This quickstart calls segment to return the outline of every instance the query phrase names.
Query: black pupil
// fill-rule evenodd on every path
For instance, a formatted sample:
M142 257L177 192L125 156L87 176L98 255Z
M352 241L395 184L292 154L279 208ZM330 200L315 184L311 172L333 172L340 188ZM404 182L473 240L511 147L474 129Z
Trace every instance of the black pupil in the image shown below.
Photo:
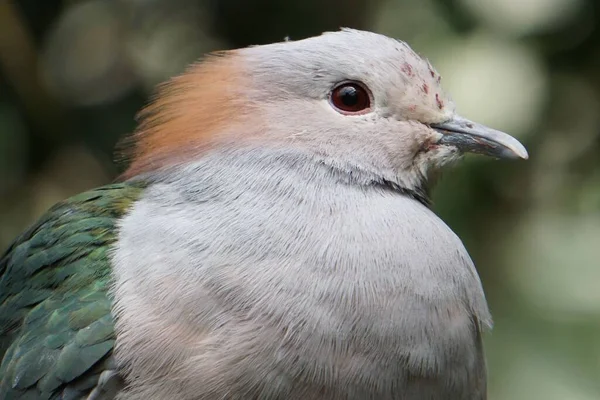
M344 105L349 106L347 107L352 107L357 105L359 101L359 96L358 92L356 88L352 86L346 86L340 89L339 96Z

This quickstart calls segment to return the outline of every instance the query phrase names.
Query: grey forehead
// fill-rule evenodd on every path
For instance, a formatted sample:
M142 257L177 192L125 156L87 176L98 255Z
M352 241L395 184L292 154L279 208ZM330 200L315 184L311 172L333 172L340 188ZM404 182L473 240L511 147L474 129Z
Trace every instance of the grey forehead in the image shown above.
M429 73L430 68L429 63L418 55L404 42L375 33L350 29L344 29L340 31L324 33L323 35L301 40L284 42L244 49L241 53L246 56L251 70L257 81L265 85L275 80L289 91L303 91L306 95L321 96L324 88L343 80L362 80L375 85L391 80L400 85L407 80L409 74L418 74Z

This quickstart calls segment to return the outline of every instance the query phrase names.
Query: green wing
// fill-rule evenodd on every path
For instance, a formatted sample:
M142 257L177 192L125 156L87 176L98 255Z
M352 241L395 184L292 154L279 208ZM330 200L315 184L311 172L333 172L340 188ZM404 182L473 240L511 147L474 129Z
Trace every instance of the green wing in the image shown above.
M110 273L108 253L110 245L115 239L116 223L144 190L141 182L110 185L80 194L54 206L31 228L15 240L0 260L0 360L0 399L84 399L98 383L101 372L113 370L112 350L115 339L109 299L107 295Z

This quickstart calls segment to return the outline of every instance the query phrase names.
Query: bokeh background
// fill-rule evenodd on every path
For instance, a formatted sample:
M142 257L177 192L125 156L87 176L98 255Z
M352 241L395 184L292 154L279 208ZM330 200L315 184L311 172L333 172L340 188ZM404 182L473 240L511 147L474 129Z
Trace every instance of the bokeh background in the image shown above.
M530 161L503 162L472 156L445 175L435 191L435 209L463 239L478 266L496 322L495 330L485 338L489 361L491 399L591 400L600 398L600 33L598 0L8 0L0 0L0 249L55 202L80 191L110 182L124 166L114 163L113 150L119 138L133 130L135 114L158 83L183 70L186 65L208 51L306 37L343 26L369 29L405 40L432 61L443 77L443 84L465 116L513 134L528 145Z

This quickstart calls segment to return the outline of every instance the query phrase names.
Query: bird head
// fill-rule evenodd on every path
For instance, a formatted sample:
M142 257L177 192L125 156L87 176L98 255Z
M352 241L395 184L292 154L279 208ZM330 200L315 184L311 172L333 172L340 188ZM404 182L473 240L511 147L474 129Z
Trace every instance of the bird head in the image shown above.
M227 146L239 147L268 146L300 151L344 173L361 173L409 190L422 190L430 171L458 158L467 151L501 158L528 158L525 148L513 137L466 119L457 114L454 104L442 89L440 76L428 61L419 56L405 43L379 34L347 29L298 41L290 41L229 51L210 56L160 87L152 103L140 114L141 122L134 136L133 159L126 178L194 160L213 150Z

